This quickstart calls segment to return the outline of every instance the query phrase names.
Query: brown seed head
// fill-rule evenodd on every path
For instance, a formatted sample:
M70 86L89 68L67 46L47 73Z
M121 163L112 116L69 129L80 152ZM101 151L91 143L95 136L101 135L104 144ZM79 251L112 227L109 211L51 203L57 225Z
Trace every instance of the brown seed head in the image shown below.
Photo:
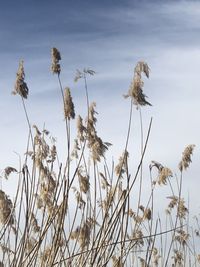
M5 193L4 191L0 190L0 223L4 225L7 223L10 225L13 225L14 221L13 212L13 206L12 202L9 198Z
M72 187L73 191L74 191L76 200L77 200L78 208L81 209L85 207L86 203L83 199L80 192L78 191L76 187Z
M90 242L90 238L91 230L93 224L91 220L90 222L90 219L87 219L80 228L80 226L77 227L75 231L71 232L70 237L72 239L77 239L82 249L88 246Z
M55 47L51 49L52 63L51 69L53 74L57 74L59 75L61 71L61 68L59 62L61 60L61 56L59 50L58 52L57 47L56 49Z
M64 91L64 113L65 119L74 119L75 117L74 104L72 100L70 89L71 88L66 87Z
M124 267L124 265L120 256L118 257L114 255L113 257L112 255L112 262L113 262L112 266L115 267Z
M140 263L140 267L148 267L148 265L145 259L144 259L140 257L139 256Z
M176 240L182 245L186 245L188 240L190 236L189 234L182 229L178 230L177 231L177 235L175 236L175 240Z
M159 172L158 179L158 184L161 185L163 184L164 186L167 182L167 178L174 176L172 175L172 171L168 168L167 167L163 167Z
M9 175L13 172L17 172L18 171L14 168L9 166L5 168L4 171L4 175L5 179L8 179Z
M140 106L151 105L150 103L146 101L146 96L143 92L143 89L144 83L142 79L142 73L144 73L148 79L149 77L149 69L148 64L142 61L139 61L136 66L134 70L134 76L132 81L127 95L124 96L127 97L131 97L133 101L136 106Z
M173 176L173 175L172 171L168 168L163 166L163 165L156 161L152 161L150 165L150 169L153 169L151 168L156 167L158 170L158 177L154 184L157 182L160 185L166 185L167 181L168 178Z
M175 266L183 266L184 257L182 252L177 250L174 250L174 256L171 257L174 259Z
M144 211L143 218L144 216L144 220L147 219L147 220L151 220L152 216L152 213L150 208L146 208Z
M103 142L101 138L96 135L94 139L94 142L90 146L91 150L92 158L94 161L100 161L102 156L103 158L106 151L108 148L108 146L104 143Z
M84 135L86 132L86 128L83 124L83 120L81 116L79 115L77 119L77 135L78 139L82 142L84 141Z
M197 261L200 265L200 254L198 254L197 257Z
M117 176L123 176L121 175L127 171L127 163L129 155L128 151L126 150L125 150L122 155L123 156L120 156L118 164L115 167L115 172Z
M82 175L80 171L78 171L79 183L80 187L80 191L86 194L89 190L90 188L90 186L89 177L85 175Z
M25 74L23 65L23 61L20 61L18 70L16 75L17 75L14 89L12 93L15 95L18 94L23 98L27 99L29 90L27 85L25 81L24 82L25 76Z
M193 143L192 145L188 145L185 149L182 154L182 159L180 163L179 164L179 170L182 171L183 171L184 168L186 170L189 166L191 162L192 162L191 157L192 156L195 145Z
M39 226L36 218L34 214L32 212L30 218L31 224L33 228L34 233L38 233L40 231L40 227Z
M40 255L40 259L42 264L44 264L48 261L51 256L51 246L47 246L47 248L46 246L44 250Z

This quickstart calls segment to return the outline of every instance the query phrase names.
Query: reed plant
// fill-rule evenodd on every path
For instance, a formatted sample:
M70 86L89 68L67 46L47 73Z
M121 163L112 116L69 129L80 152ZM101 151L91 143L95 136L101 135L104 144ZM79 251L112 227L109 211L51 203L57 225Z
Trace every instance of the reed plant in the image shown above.
M144 203L142 198L144 187L143 167L152 125L152 118L149 123L147 132L143 132L142 107L151 105L143 91L144 87L144 78L149 78L150 72L148 64L142 61L136 64L129 90L125 97L130 103L130 114L128 120L127 135L124 139L124 148L118 161L108 165L106 154L112 144L102 140L97 131L97 118L96 103L89 101L88 77L96 75L95 71L89 69L77 70L74 81L82 82L85 92L85 99L86 119L77 114L73 101L71 89L67 87L63 87L61 73L61 55L58 49L52 48L51 52L52 60L51 70L58 81L58 88L61 95L66 138L65 151L66 158L60 163L55 140L46 128L40 129L31 123L31 117L27 111L29 89L25 79L24 61L20 62L13 93L21 98L29 133L27 140L27 148L24 159L20 161L20 165L16 168L9 166L4 169L2 179L10 179L10 175L15 176L18 183L17 187L12 198L1 188L0 193L0 267L51 266L93 266L97 267L110 266L116 267L133 266L198 266L200 262L200 257L198 245L200 234L199 218L195 216L195 224L189 225L189 211L182 192L183 177L191 162L194 145L188 145L183 152L181 161L174 172L169 168L154 160L149 165L150 192ZM136 170L132 171L130 156L135 151L129 151L129 140L132 133L131 129L132 117L133 112L137 112L140 118L141 152ZM157 212L158 201L154 198L156 190L162 190L163 187L168 187L171 194L166 200L165 212L161 215ZM70 127L75 124L77 130L74 137ZM138 192L138 198L133 198L134 192Z

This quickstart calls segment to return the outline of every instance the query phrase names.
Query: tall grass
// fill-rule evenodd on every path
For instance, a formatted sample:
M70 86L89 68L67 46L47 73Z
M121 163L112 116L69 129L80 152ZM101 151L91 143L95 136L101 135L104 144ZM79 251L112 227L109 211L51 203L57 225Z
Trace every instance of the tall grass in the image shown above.
M150 194L146 197L147 201L143 204L143 162L147 147L152 125L152 119L149 123L148 131L144 134L141 108L146 105L151 106L143 92L143 75L149 78L149 68L146 62L138 62L134 70L134 75L128 93L124 96L130 100L130 115L128 121L127 135L124 140L124 148L118 162L111 165L107 164L106 153L111 144L102 140L97 131L97 119L96 104L89 99L88 77L96 73L90 69L78 70L75 77L75 82L83 81L86 96L85 105L87 116L84 120L80 115L76 115L70 88L64 88L62 84L60 62L61 56L57 48L52 48L52 71L58 79L58 86L61 96L65 122L66 138L65 150L66 158L63 162L59 162L56 143L48 131L31 124L31 120L27 112L25 99L28 98L29 89L25 81L25 73L22 61L19 66L14 91L21 99L29 131L24 162L20 162L18 170L10 166L4 168L4 178L9 179L10 174L18 176L18 184L13 202L3 189L0 190L0 235L1 259L0 266L95 266L113 266L117 267L128 266L198 266L200 262L200 256L197 244L200 233L199 221L197 216L195 228L189 225L188 209L182 194L182 188L183 176L191 161L194 145L187 146L183 153L177 172L174 176L175 184L170 180L173 175L172 170L158 162L152 161L149 166ZM129 150L129 140L131 132L132 114L138 110L140 119L141 153L136 171L132 171L130 159L130 154L135 152ZM171 194L166 201L165 213L157 214L157 201L154 197L156 189L162 186L169 187ZM71 128L76 118L77 135L72 137ZM133 200L133 192L138 192L138 198Z

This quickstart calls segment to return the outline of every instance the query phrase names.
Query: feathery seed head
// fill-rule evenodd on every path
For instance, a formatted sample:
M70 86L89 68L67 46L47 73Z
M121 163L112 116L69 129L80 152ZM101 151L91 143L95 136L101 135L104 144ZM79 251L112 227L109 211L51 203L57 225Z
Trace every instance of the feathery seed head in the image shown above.
M74 77L74 82L76 82L83 77L83 73L79 70L77 68L75 78Z
M74 80L74 82L76 82L80 79L84 77L88 74L92 76L96 73L94 70L87 68L89 69L84 68L83 71L78 70L77 68L76 73Z
M80 192L78 191L76 187L72 187L73 191L74 191L78 206L79 209L81 209L85 207L86 203L83 199Z
M176 237L175 235L175 240L176 240L182 245L186 245L188 240L190 236L189 234L182 229L176 231L177 233Z
M90 218L86 220L81 227L79 226L77 227L75 231L71 232L70 237L72 239L77 239L80 245L81 249L82 249L88 246L90 242L90 238L91 230L93 223L93 222Z
M151 220L152 216L152 213L150 208L146 208L144 211L143 218L144 216L144 220L147 219L147 220Z
M72 100L70 89L71 88L66 87L64 91L64 113L65 119L74 119L75 117L74 104Z
M95 118L95 114L98 114L95 109L96 107L96 103L94 102L92 102L89 108L89 116L88 121L93 124L95 125L97 121L96 116Z
M151 105L150 103L146 101L146 96L143 92L143 89L144 83L142 79L142 73L144 73L148 79L149 77L149 69L148 64L142 61L139 61L136 66L134 70L134 76L132 81L127 95L124 96L127 97L131 97L134 103L137 107L140 106Z
M140 229L136 229L132 234L132 238L135 239L136 239L136 246L143 246L144 245L143 234L142 230Z
M23 61L20 61L18 70L16 75L17 75L15 83L15 85L14 89L12 93L15 95L18 94L23 98L27 99L29 90L27 85L25 81L24 82L25 76L25 74L23 65Z
M53 74L57 74L59 75L61 71L61 68L59 62L61 59L61 57L60 53L57 48L55 48L55 47L51 49L52 63L51 69Z
M89 190L90 186L89 177L85 175L82 175L79 169L78 174L80 189L80 191L85 193L86 194Z
M114 255L112 257L112 262L113 262L112 266L115 267L124 267L124 265L120 256L118 257Z
M192 156L195 145L193 143L192 145L188 145L185 149L182 154L182 159L180 163L179 164L179 170L182 171L183 171L184 168L186 170L189 166L191 162L192 162L191 157Z
M52 162L53 163L56 159L57 154L57 150L55 145L52 145L50 152L50 160L49 158L48 162Z
M88 147L89 147L91 152L91 156L94 161L100 161L101 159L101 157L103 157L110 144L111 143L103 142L102 140L97 134L97 132L95 126L97 120L95 116L96 113L97 115L96 109L95 111L96 103L94 102L90 104L88 118L86 119L87 127L87 131Z
M174 264L176 264L172 266L183 266L184 257L182 252L177 250L174 250L174 256L172 256L172 259L174 260Z
M37 241L34 237L28 237L26 242L25 247L26 254L30 253L31 251L34 247Z
M31 224L33 228L33 232L36 233L38 233L40 231L40 227L39 226L36 218L34 214L32 213L34 212L31 212L30 221L31 219Z
M111 186L110 185L105 176L103 173L99 172L99 174L101 178L101 185L102 189L107 189Z
M200 265L200 254L198 254L197 257L197 261Z
M104 143L103 142L101 138L96 135L94 139L94 141L91 147L92 159L95 161L100 161L102 156L103 158L106 151L108 148L108 146Z
M7 223L10 225L12 225L14 222L13 210L13 206L12 202L7 195L6 195L4 191L0 190L0 223L4 225Z
M73 149L71 153L71 157L76 158L74 159L78 159L78 152L80 149L78 141L78 139L74 139L74 145Z
M172 173L172 172L169 168L165 167L163 167L162 170L159 171L158 180L158 184L160 185L164 184L162 185L166 185L167 181L168 178L173 176Z
M153 249L152 257L153 255L153 263L155 267L159 266L159 260L161 257L158 252L158 250L155 246Z
M18 171L14 168L9 166L5 168L4 171L4 175L5 179L8 179L9 175L13 172L17 172Z
M115 172L117 176L122 176L122 174L126 172L127 168L127 162L128 160L129 154L127 150L125 150L122 155L121 157L120 155L119 162L115 167Z
M168 178L173 176L173 175L172 171L168 168L163 166L163 165L156 161L152 161L150 166L150 170L154 167L156 167L158 170L158 176L157 181L156 180L155 183L157 182L159 185L166 185L167 181Z
M83 120L81 116L79 115L78 114L77 123L77 135L78 139L82 142L84 141L84 135L86 132L86 128L83 124Z
M142 73L143 72L146 76L148 79L149 77L149 71L150 69L147 63L142 61L139 61L136 66L134 72L137 73L140 77Z
M47 265L45 263L48 261L51 256L51 248L52 247L48 246L44 248L46 249L40 254L40 257L41 263Z
M148 267L147 261L144 259L140 257L139 258L140 262L140 266L143 267Z

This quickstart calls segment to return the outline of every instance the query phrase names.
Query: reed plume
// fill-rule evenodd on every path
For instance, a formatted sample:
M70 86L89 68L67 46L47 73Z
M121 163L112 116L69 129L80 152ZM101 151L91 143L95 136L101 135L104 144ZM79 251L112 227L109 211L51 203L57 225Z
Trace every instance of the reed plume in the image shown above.
M142 61L139 61L136 66L134 70L134 76L132 81L128 92L126 96L125 94L125 98L130 97L133 101L133 102L136 106L140 106L151 105L146 99L147 96L143 93L143 89L144 83L142 79L142 74L143 72L148 79L149 77L149 69L148 64Z
M16 78L15 85L14 89L12 93L15 95L18 94L22 97L26 99L27 99L29 91L28 87L25 81L25 74L24 70L23 61L20 61L18 70L16 76L17 76Z

